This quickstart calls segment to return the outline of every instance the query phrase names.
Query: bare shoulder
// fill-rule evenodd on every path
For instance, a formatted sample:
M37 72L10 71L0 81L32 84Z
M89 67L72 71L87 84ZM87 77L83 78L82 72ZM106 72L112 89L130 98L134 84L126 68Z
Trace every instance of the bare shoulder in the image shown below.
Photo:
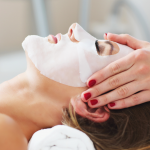
M25 137L21 131L21 130L17 123L10 117L6 115L0 113L0 150L27 150L27 141Z

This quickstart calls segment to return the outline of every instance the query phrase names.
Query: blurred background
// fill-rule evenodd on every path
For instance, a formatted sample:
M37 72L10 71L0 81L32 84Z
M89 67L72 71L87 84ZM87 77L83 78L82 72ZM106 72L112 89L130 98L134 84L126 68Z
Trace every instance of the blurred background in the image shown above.
M86 30L94 36L100 39L103 39L103 34L108 32L117 33L126 33L131 35L139 39L149 41L150 43L150 16L149 18L150 10L149 8L150 4L149 0L97 0L0 0L0 83L1 83L14 77L18 74L24 72L26 69L26 61L25 54L22 48L21 44L24 39L27 35L33 35L46 36L50 34L56 35L58 32L63 34L67 33L69 27L72 23L77 22Z

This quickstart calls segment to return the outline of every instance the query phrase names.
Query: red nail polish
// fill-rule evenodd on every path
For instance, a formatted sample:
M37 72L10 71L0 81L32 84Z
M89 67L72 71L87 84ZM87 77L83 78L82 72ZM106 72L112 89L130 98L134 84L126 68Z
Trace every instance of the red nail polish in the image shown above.
M90 101L91 105L96 105L98 102L99 101L95 99Z
M104 34L107 36L107 33Z
M91 93L85 93L84 96L84 97L87 101L91 96Z
M115 106L115 103L113 102L108 104L112 107Z
M95 85L96 84L96 80L90 80L89 83L89 87L91 87Z

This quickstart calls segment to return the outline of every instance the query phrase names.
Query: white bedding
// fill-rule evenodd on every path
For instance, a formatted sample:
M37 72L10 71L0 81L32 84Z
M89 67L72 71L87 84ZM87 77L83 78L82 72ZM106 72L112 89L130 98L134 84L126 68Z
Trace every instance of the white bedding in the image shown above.
M59 125L52 128L44 129L38 131L34 133L30 141L28 146L28 150L95 150L94 146L92 142L88 136L84 133L76 129L63 125Z

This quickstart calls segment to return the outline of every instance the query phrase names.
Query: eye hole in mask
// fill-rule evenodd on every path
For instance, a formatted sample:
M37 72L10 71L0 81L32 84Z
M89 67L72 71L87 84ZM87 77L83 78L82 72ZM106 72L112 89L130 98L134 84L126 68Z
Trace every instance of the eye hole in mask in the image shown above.
M111 41L102 41L96 40L95 43L96 48L98 55L104 56L108 55L112 55L117 54L120 50L119 46L115 43Z

